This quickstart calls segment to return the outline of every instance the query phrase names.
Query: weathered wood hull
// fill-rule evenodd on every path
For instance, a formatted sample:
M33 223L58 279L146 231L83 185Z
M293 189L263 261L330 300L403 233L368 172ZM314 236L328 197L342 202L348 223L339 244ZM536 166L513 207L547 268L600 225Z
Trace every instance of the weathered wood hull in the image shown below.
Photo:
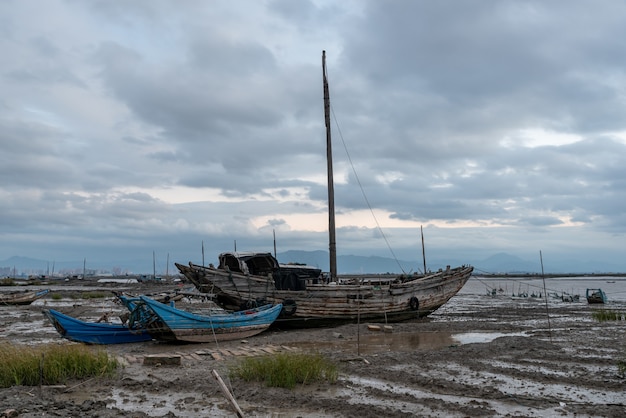
M49 289L45 289L45 290L29 292L21 293L16 293L5 295L0 295L0 305L28 305L49 293Z
M215 294L218 304L227 309L234 309L266 303L283 304L283 310L277 321L281 325L304 326L316 326L330 323L355 322L359 320L396 322L425 316L433 312L444 304L460 290L469 278L473 270L471 266L448 269L422 276L402 276L378 275L345 277L337 284L315 284L307 283L305 290L279 290L275 288L273 277L263 277L238 273L214 268L190 264L187 266L176 264L180 272L202 292Z
M141 295L140 300L157 315L160 321L151 323L166 327L169 332L166 339L160 329L154 334L155 338L179 341L200 343L241 339L250 337L260 333L269 328L279 315L282 309L282 305L266 306L257 309L237 312L212 315L199 315L177 309L171 306L160 303ZM148 332L152 331L152 325L147 325Z

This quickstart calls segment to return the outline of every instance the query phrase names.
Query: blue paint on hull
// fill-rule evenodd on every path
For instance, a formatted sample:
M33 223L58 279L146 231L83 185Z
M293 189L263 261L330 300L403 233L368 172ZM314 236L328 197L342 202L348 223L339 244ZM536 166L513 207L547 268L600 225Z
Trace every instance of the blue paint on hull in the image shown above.
M61 336L69 340L91 344L114 344L129 343L149 341L153 338L143 329L131 329L126 326L122 325L103 323L85 322L61 313L52 309L43 310L44 315L49 319Z

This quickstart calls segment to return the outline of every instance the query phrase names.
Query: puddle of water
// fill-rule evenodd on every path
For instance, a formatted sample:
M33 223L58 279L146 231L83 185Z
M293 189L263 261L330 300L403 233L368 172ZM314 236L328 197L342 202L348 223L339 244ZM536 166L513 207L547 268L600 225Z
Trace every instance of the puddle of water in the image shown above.
M416 349L439 348L456 344L451 333L447 332L398 333L392 333L379 332L375 333L362 335L358 339L338 339L331 341L315 341L296 343L292 345L303 349L316 350L331 349L339 351L354 351L358 350L361 354L372 354L391 351L412 351Z
M412 351L420 349L437 349L455 345L473 343L488 343L499 337L506 336L526 336L526 333L497 333L493 332L453 334L449 332L442 332L435 331L431 332L399 333L391 333L379 332L362 335L358 339L338 339L331 341L315 341L296 343L292 345L301 348L311 350L319 350L330 349L340 351L357 351L361 354L373 354L392 351L401 352Z
M528 336L525 332L511 333L487 332L482 333L474 332L470 333L455 334L453 337L454 340L460 344L479 343L487 343L491 342L497 338L507 336Z

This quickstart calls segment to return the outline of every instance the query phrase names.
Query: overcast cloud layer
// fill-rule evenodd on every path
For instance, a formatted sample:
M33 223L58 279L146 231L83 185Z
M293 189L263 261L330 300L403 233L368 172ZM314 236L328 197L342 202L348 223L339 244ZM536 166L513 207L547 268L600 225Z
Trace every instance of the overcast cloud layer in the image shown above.
M420 226L424 227L428 255L456 263L468 263L502 252L537 261L540 250L548 267L551 260L598 260L597 270L617 263L625 272L626 192L626 4L612 1L409 1L139 1L7 0L0 3L0 259L17 255L50 260L97 260L111 262L145 258L151 266L152 252L177 262L200 261L202 241L209 261L236 243L239 250L273 250L272 231L276 231L278 250L327 250L325 133L323 115L321 56L326 49L332 108L339 254L392 256L375 225L379 223L395 255L404 259L421 259Z

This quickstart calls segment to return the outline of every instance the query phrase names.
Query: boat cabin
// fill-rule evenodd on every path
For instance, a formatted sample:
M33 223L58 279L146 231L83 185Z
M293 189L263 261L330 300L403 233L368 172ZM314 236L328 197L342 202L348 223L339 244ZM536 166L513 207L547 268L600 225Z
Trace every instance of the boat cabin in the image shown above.
M306 290L307 280L317 284L321 275L321 269L303 264L289 263L291 264L280 264L272 254L268 253L230 252L219 254L219 264L218 269L226 270L239 273L264 277L273 276L276 290Z

